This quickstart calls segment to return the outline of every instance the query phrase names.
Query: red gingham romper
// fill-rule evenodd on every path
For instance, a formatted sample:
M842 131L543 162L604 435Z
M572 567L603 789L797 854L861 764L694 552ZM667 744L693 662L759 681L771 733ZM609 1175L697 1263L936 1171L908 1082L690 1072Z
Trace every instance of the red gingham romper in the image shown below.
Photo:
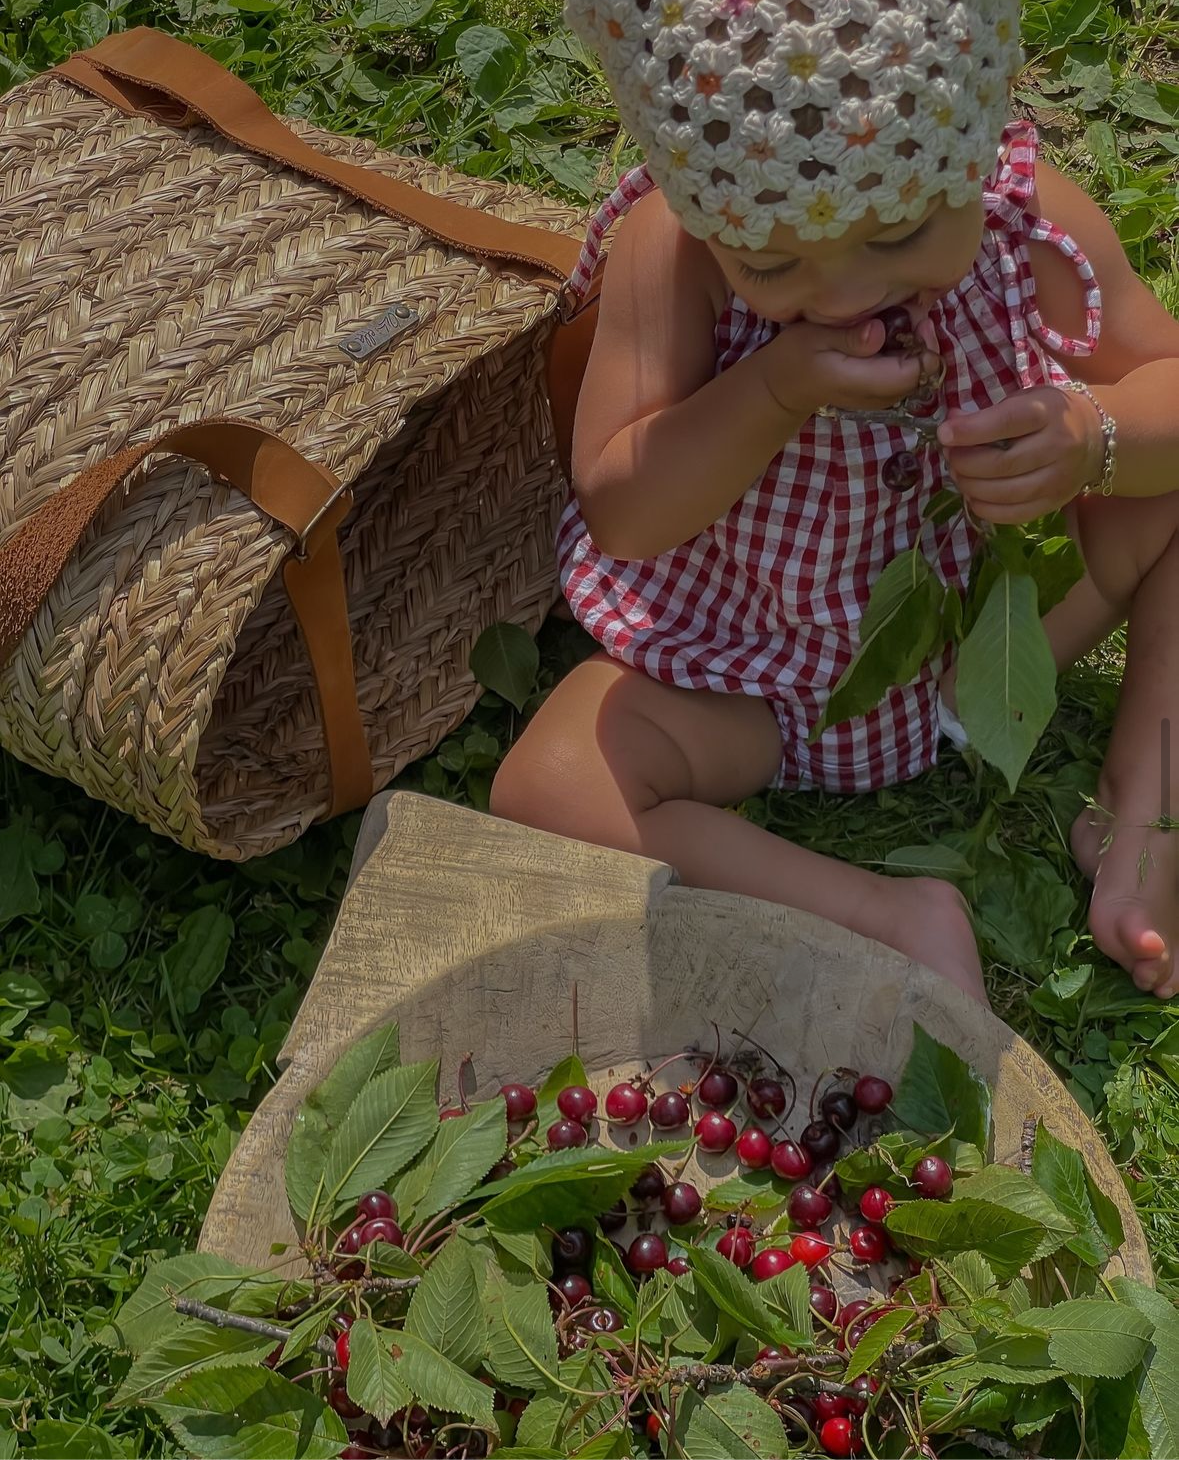
M948 646L866 715L830 728L811 746L806 736L858 646L858 625L874 582L891 558L919 543L946 582L966 585L977 532L961 515L941 526L921 522L923 508L944 483L940 456L901 427L813 416L726 514L694 538L651 559L619 561L598 551L572 498L557 529L561 584L576 618L611 655L671 685L764 696L779 721L784 755L774 785L863 792L912 778L938 761L939 682L953 655ZM943 392L947 407L981 410L1019 389L1062 383L1069 375L1041 346L1076 356L1091 354L1100 330L1101 301L1093 270L1073 240L1054 225L1028 212L1038 142L1033 124L1013 121L1003 132L996 168L984 183L985 231L972 271L930 311L946 371ZM1064 339L1039 319L1027 246L1028 239L1046 239L1072 260L1086 291L1087 338ZM717 373L766 344L780 326L754 315L739 298L731 297L716 327ZM642 168L628 174L594 220L572 288L585 288L609 224L654 185ZM882 462L904 448L914 448L923 467L920 485L909 493L893 493L881 485Z

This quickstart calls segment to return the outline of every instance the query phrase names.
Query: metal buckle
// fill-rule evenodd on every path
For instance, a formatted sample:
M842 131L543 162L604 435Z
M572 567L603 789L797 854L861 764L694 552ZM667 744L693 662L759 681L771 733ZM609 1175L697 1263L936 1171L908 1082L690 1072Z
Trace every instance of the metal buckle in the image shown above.
M307 561L309 555L307 550L308 540L315 529L341 499L346 496L352 498L352 488L350 484L341 484L318 509L302 532L296 535L293 556L300 562Z

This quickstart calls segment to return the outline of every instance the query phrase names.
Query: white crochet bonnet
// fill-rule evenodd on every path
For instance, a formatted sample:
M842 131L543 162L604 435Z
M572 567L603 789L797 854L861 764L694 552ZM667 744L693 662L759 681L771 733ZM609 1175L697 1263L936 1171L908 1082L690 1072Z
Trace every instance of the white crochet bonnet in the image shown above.
M931 197L943 191L950 206L966 204L995 165L1001 132L1009 117L1009 90L1022 64L1018 0L566 0L566 22L600 57L623 122L645 152L649 171L688 233L746 249L764 248L775 222L787 223L805 241L837 237L871 207L887 225L922 215Z

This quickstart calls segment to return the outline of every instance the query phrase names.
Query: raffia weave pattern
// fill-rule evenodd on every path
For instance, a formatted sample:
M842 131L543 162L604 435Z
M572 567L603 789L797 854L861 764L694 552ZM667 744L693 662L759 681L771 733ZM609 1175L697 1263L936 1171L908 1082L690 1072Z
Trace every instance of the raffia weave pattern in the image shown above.
M183 132L113 108L47 76L0 98L0 542L77 471L168 426L225 414L250 417L354 485L356 502L342 535L361 704L378 786L435 744L468 712L478 692L465 668L469 647L485 625L504 618L535 629L556 594L552 538L563 489L540 372L554 301L553 291L449 248L319 182L266 163L206 127ZM328 773L309 667L278 574L290 536L206 470L159 458L145 480L103 511L0 676L0 744L31 764L70 780L191 848L239 860L293 841L328 804ZM289 120L289 127L322 151L516 221L576 234L582 216L525 190L463 177ZM418 312L419 323L363 365L350 361L337 341L402 301Z

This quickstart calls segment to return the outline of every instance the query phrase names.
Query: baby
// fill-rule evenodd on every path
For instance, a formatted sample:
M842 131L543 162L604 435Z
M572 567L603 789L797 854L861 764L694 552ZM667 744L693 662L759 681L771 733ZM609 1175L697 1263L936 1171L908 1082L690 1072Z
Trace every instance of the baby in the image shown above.
M1024 523L1061 508L1087 572L1043 622L1060 670L1129 619L1127 669L1097 798L1110 819L1076 818L1071 849L1094 886L1089 917L1094 941L1144 989L1166 998L1179 989L1179 870L1174 837L1152 824L1171 791L1167 732L1179 708L1179 327L1134 273L1110 223L1084 192L1038 157L1035 128L1010 116L1010 90L1021 62L1017 0L566 0L569 23L599 54L623 120L648 162L625 178L596 221L578 277L589 277L605 227L625 211L605 274L597 332L576 414L572 497L558 533L562 586L575 616L603 647L558 685L500 768L491 809L513 820L671 862L689 885L740 892L810 910L915 957L985 1002L979 955L962 896L944 880L888 878L793 845L724 808L768 786L862 792L912 778L936 763L940 734L961 744L948 646L868 713L807 737L859 645L858 626L874 582L897 554L919 546L949 585L965 586L981 523ZM856 412L928 405L935 384L947 411L935 445L900 424L863 420ZM921 520L948 475L969 506L947 524ZM904 310L921 349L886 351L883 313Z

